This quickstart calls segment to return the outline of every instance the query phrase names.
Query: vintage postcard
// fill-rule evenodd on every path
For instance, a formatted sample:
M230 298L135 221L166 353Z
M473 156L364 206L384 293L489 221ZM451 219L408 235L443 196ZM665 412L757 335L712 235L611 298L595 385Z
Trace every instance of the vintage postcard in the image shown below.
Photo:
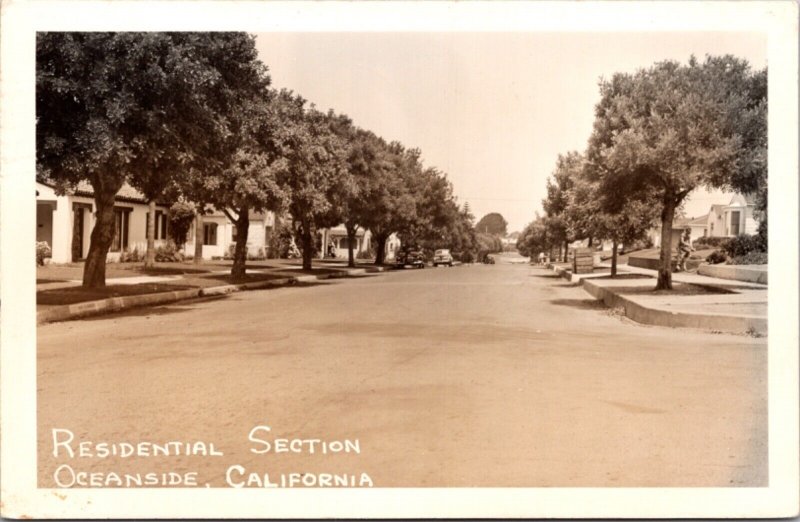
M426 518L784 517L798 514L798 14L795 2L74 2L12 1L2 3L0 272L2 364L2 515L11 518Z

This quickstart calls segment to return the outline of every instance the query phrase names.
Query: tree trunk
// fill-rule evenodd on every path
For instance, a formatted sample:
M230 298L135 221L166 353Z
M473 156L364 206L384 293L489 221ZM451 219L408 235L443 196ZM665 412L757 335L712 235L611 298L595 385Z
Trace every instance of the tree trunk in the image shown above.
M593 239L590 235L588 238L588 242L587 247L592 247L593 245Z
M249 209L245 206L239 210L238 218L235 222L237 229L237 235L234 253L234 260L231 272L231 277L234 282L240 282L246 280L247 241L249 229Z
M565 239L564 244L564 262L567 262L568 260L568 243Z
M379 234L375 236L376 244L376 256L375 265L382 265L385 260L385 250L386 244L388 237L386 234Z
M203 221L204 212L203 206L199 206L195 213L195 233L194 258L193 260L194 264L201 264L203 261L204 226Z
M83 278L83 286L89 288L100 288L105 287L105 279L107 255L113 241L115 230L115 218L114 209L115 195L120 187L111 187L101 192L95 188L95 201L97 209L96 215L97 219L91 234L89 249L84 267Z
M348 241L348 267L355 267L354 249L354 245L356 241L357 226L346 226L347 235Z
M661 253L660 257L661 265L659 269L656 290L669 290L673 289L671 276L672 270L672 225L676 206L673 198L667 195L663 201L664 206L662 212L661 249Z
M155 240L154 238L156 227L155 221L156 203L154 199L149 200L149 217L147 225L146 235L147 243L144 268L155 268Z
M616 240L613 240L612 245L612 252L611 275L612 278L616 276L617 272L617 260L618 244Z
M313 248L313 234L309 226L303 225L301 233L302 253L302 268L305 270L312 270Z

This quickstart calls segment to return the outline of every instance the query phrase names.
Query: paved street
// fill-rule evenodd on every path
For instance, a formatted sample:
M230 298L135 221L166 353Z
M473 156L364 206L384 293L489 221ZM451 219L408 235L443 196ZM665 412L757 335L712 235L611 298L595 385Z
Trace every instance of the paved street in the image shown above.
M226 470L235 465L273 478L282 473L367 473L376 486L763 486L767 484L766 339L643 326L611 314L583 291L539 267L503 264L401 271L265 291L244 292L219 299L177 304L104 317L42 326L38 329L39 486L52 487L55 467L66 462L76 471L197 471L200 485L226 486ZM52 428L71 429L77 442L203 441L212 443L225 456L54 459ZM247 440L249 431L260 424L272 429L258 431L258 439L358 440L360 453L251 453L264 446Z

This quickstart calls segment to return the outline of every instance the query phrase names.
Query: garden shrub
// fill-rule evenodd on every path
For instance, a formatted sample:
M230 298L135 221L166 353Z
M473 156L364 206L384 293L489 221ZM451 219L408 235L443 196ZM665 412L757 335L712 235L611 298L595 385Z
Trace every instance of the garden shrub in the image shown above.
M158 262L180 262L184 260L184 257L182 253L171 240L170 241L162 245L157 246L155 250L155 260Z
M736 256L730 259L728 264L735 265L759 265L768 264L768 256L767 252L751 252L741 256Z
M41 266L44 265L44 259L52 257L52 253L51 249L49 245L46 241L36 242L36 253L37 265Z
M766 244L763 237L759 235L749 235L743 234L730 239L723 248L729 257L737 257L744 256L752 252L766 252Z
M726 237L711 237L707 236L698 238L694 243L695 248L700 249L704 247L720 248L724 248L726 243L730 240Z
M169 208L168 213L171 234L176 244L183 245L186 243L189 231L195 217L195 206L185 202L176 202Z
M706 257L706 261L711 264L718 264L723 263L727 261L727 256L723 251L719 249L714 251Z

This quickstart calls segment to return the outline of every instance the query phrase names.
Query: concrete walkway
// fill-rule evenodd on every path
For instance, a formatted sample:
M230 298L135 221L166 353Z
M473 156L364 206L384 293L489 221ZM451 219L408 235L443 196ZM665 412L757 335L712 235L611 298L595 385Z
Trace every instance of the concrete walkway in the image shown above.
M673 274L673 282L679 285L693 285L703 288L695 292L653 293L657 271L622 264L618 266L618 274L636 274L648 277L639 279L623 278L610 280L608 273L572 274L564 266L553 268L563 276L582 286L590 294L610 307L624 309L626 316L638 322L655 325L678 327L688 327L736 333L767 333L767 314L768 298L767 285L705 276L694 273L679 272ZM609 264L603 263L600 268L609 268Z

